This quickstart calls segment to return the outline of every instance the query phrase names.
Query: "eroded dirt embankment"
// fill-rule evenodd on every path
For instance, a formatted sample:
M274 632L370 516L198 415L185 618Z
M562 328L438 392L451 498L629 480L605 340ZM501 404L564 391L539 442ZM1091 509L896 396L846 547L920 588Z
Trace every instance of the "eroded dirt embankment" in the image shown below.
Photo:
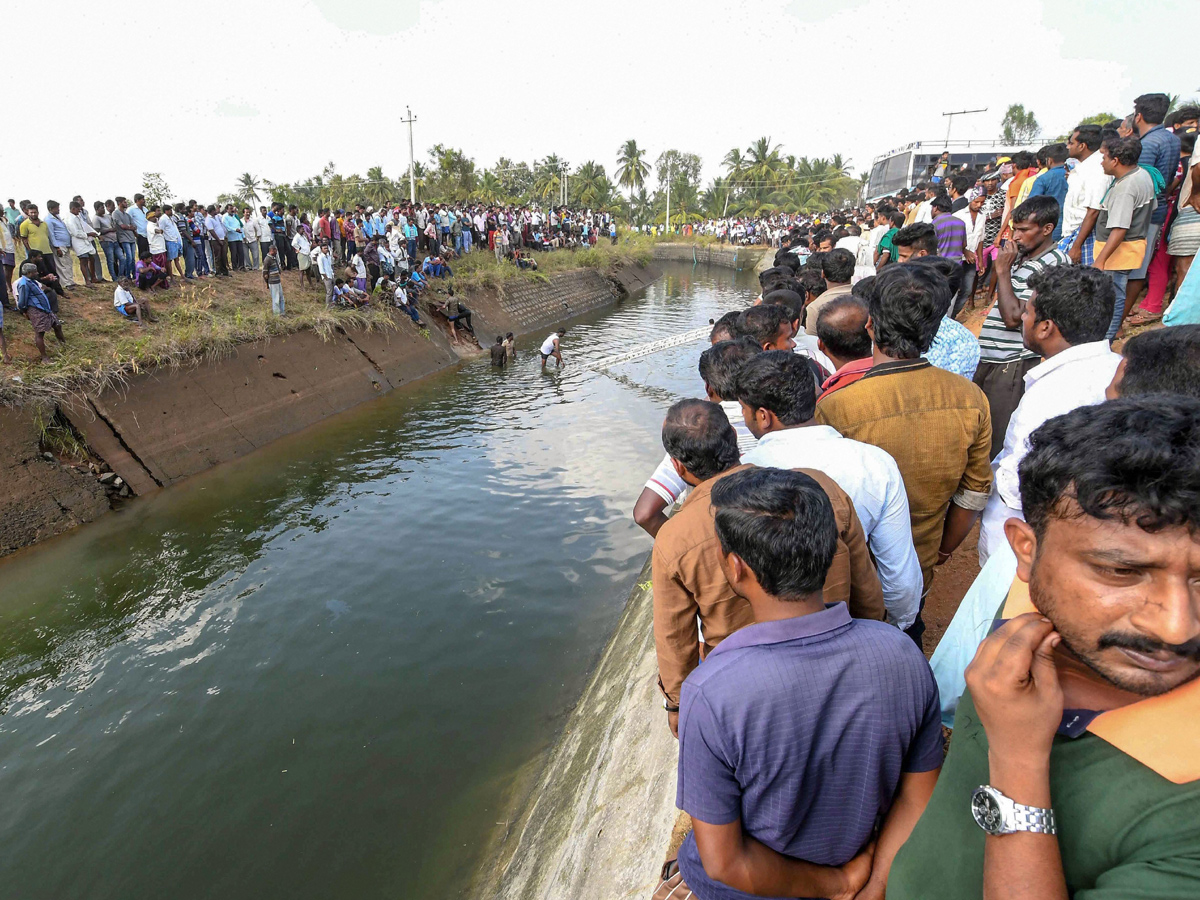
M242 455L460 361L464 353L455 350L437 321L424 334L399 315L396 329L381 331L347 331L327 341L311 331L238 346L231 355L179 369L146 372L130 379L121 389L73 396L56 410L84 443L101 471L111 470L132 495L143 495ZM0 463L6 476L0 482L0 556L99 517L110 508L109 493L85 466L77 468L44 453L41 424L55 417L55 409L0 407ZM658 277L653 267L627 266L609 277L593 269L560 273L538 282L515 282L499 290L479 291L462 299L473 310L475 330L481 335L510 332L522 335L614 303Z

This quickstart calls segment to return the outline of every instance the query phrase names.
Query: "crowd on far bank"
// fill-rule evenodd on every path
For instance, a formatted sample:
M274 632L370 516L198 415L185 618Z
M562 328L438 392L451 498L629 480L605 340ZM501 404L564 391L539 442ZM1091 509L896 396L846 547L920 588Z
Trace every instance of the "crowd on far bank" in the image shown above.
M876 899L945 897L1009 900L1200 897L1200 538L1200 324L1172 324L1196 276L1184 266L1164 327L1141 329L1115 351L1112 334L1141 269L1165 241L1168 257L1187 244L1193 154L1180 157L1195 116L1165 125L1166 96L1141 95L1125 123L1074 128L1070 140L968 175L941 168L930 186L833 221L791 223L752 303L717 319L697 364L704 395L671 405L661 427L665 455L636 502L634 520L652 536L654 635L665 723L679 740L677 801L693 828L661 874L654 899L746 900L754 896ZM925 604L940 567L958 554L977 525L979 570L936 648L925 646ZM991 305L978 336L953 318L957 307L980 301ZM855 229L868 212L874 235Z
M179 283L228 277L235 271L261 272L275 315L286 315L285 273L295 273L297 289L323 289L328 307L362 308L374 301L399 307L418 325L423 325L418 304L431 279L450 278L454 259L482 250L519 269L537 270L536 252L594 246L598 240L616 241L616 223L610 213L566 208L508 207L397 202L379 208L359 203L351 209L319 208L312 217L297 206L275 202L257 208L239 204L153 203L140 193L88 204L77 194L65 210L52 199L43 208L27 200L7 202L5 227L0 227L0 258L4 267L4 308L16 308L29 318L41 358L49 358L43 335L52 332L64 342L58 302L77 286L76 268L85 287L112 283L114 312L141 326L152 319L150 297ZM459 328L471 333L470 314L449 289L449 300L425 304L447 321L453 342L459 343ZM0 350L9 361L0 317Z

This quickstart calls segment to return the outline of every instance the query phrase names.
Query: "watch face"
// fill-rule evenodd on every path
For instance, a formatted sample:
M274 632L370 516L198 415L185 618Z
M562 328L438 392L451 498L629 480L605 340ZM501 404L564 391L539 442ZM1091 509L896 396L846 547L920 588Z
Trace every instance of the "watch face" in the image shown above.
M972 800L972 813L975 820L986 833L994 835L1002 834L1003 828L1003 816L998 804L989 792L983 789L977 789L974 794Z

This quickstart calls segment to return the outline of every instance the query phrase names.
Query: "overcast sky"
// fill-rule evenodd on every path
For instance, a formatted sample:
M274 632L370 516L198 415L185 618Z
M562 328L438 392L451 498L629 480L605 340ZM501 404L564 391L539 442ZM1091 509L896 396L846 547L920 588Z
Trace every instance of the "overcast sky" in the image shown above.
M593 158L613 174L618 145L632 137L654 157L669 147L700 154L706 180L719 173L724 152L766 134L795 156L845 155L860 172L879 154L909 141L945 137L944 111L987 106L987 113L955 119L953 138L994 138L1008 103L1032 107L1049 137L1096 111L1128 112L1137 94L1156 90L1196 97L1200 76L1186 42L1153 41L1152 22L1186 31L1194 27L1195 0L1089 1L1085 15L1079 2L1025 0L1020 9L974 0L840 0L824 4L803 0L611 0L589 3L512 0L209 0L199 3L61 1L50 6L13 2L5 12L4 92L7 101L0 167L2 197L62 200L81 192L89 201L139 190L142 171L160 171L179 198L212 199L245 171L282 183L315 174L330 160L346 175L380 164L389 176L402 176L408 165L407 128L399 122L407 103L417 116L415 143L419 160L435 142L460 147L483 168L502 156L524 161L556 152L574 165Z

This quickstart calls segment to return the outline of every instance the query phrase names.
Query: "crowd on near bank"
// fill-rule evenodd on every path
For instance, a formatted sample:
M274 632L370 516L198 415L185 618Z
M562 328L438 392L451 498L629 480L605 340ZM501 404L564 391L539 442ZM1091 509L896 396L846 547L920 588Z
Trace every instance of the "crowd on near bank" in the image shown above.
M1195 209L1187 147L1196 114L1165 124L1166 97L1144 94L1129 119L1110 128L1079 126L1066 142L968 174L940 167L929 187L850 214L871 223L871 235L843 217L791 224L752 304L717 319L697 364L704 396L671 405L660 430L665 455L638 498L633 517L653 538L654 639L666 722L679 741L677 802L693 828L660 875L655 900L744 900L749 897L905 898L1195 898L1200 892L1200 323L1143 329L1113 350L1124 301L1154 299L1153 262L1164 243L1177 287L1171 311L1187 305L1189 209ZM925 646L923 611L932 583L978 524L980 569L936 648ZM990 305L979 336L954 317L974 301Z
M452 261L474 251L487 252L519 269L538 269L533 252L594 246L599 239L616 240L616 223L610 213L585 209L409 203L396 203L378 209L360 202L351 209L318 208L312 218L297 206L276 202L254 208L239 204L154 203L138 192L131 201L122 196L89 205L77 194L65 213L54 199L41 208L28 200L8 200L0 233L0 259L4 268L3 308L19 310L30 319L41 359L49 358L43 336L51 332L64 342L58 302L76 287L76 265L85 287L112 283L114 312L139 325L151 321L149 295L184 282L230 277L234 271L261 272L275 315L286 315L284 273L294 272L298 290L323 288L328 307L362 308L375 300L402 309L419 327L424 325L417 306L431 278L450 278ZM471 332L470 313L451 292L448 302L425 304L447 320L453 342L459 343L459 327ZM0 353L10 362L0 312Z

